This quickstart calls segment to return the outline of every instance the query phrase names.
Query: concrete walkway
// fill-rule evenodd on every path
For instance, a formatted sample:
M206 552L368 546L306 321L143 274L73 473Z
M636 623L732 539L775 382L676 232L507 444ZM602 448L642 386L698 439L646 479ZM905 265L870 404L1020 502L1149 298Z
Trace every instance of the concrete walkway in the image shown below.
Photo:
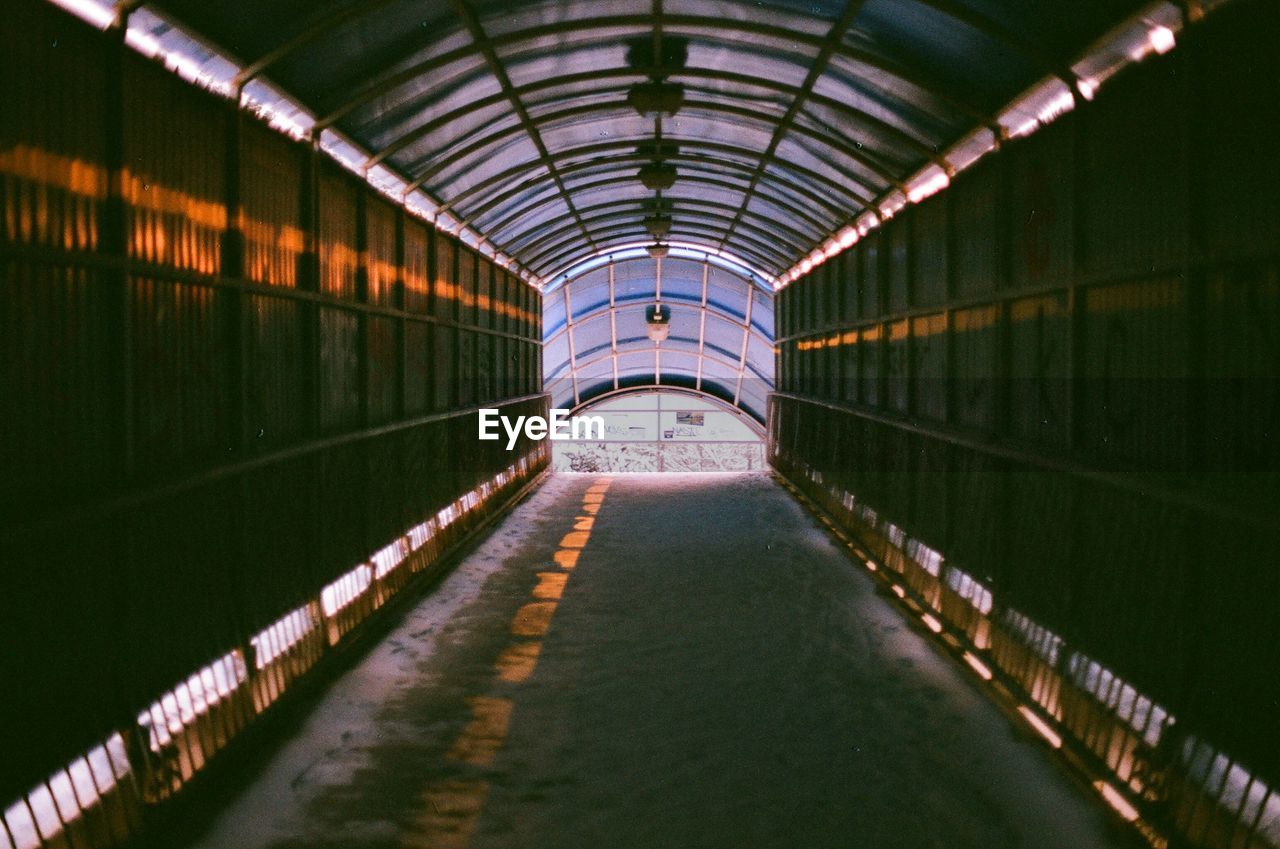
M203 849L427 847L431 849L824 849L1088 848L1117 845L1101 806L1052 763L1046 750L990 704L953 662L933 651L768 475L749 475L555 476L513 514L361 664L332 687L308 722L197 844Z

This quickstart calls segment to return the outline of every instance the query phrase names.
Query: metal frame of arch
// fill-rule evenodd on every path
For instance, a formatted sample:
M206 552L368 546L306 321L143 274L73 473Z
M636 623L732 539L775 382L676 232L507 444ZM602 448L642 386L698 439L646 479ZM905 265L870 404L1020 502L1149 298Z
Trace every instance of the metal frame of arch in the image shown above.
M810 211L796 206L789 201L780 199L775 196L757 192L762 199L792 217L795 221L808 225L814 232L825 234L831 225L830 221L825 223L813 217ZM496 237L532 211L556 200L555 194L545 194L537 200L529 200L517 211L494 223L487 225L486 229ZM740 192L746 187L713 177L707 177L683 168L680 175L680 183L714 188L732 192ZM571 186L571 190L585 194L600 189L615 186L618 180L612 176L604 179ZM665 198L677 204L682 197L666 193Z
M662 348L653 346L646 336L620 340L618 336L618 314L643 309L647 298L631 298L624 302L617 298L616 273L618 266L633 263L653 266L653 300L662 301L663 261L643 256L607 263L608 298L581 311L574 311L574 287L588 272L581 272L570 279L556 293L564 298L564 324L553 329L544 338L544 348L564 341L565 360L546 364L546 380L550 383L566 381L572 388L576 404L580 400L580 374L596 370L602 362L612 362L612 382L615 389L619 387L619 357L654 351L654 375L661 375ZM696 344L696 350L667 350L682 358L692 357L697 364L695 372L676 371L698 388L702 386L706 363L715 362L736 376L725 389L732 402L752 416L763 415L764 411L747 410L741 403L743 382L748 373L772 385L773 357L765 364L752 364L748 356L752 339L772 351L774 339L751 322L753 313L763 303L772 303L772 293L762 290L746 277L730 272L729 278L741 286L745 299L745 314L740 316L717 305L711 298L710 262L703 260L700 264L699 296L695 299L665 297L672 307L698 314L697 338L680 339L683 344ZM740 338L734 343L736 350L721 349L707 343L707 316L735 329ZM595 322L606 314L609 318L608 338L579 339L575 331L585 322ZM717 286L726 285L723 276ZM591 285L600 285L596 277ZM680 275L687 284L688 276Z
M227 44L229 54L250 57L236 85L276 72L307 93L297 72L318 51L346 44L335 65L314 132L334 127L369 151L365 168L386 167L404 179L406 195L421 188L447 214L532 271L569 255L596 252L617 234L616 220L633 212L628 203L579 210L579 179L591 190L634 179L632 147L647 139L633 138L552 150L542 134L627 109L622 94L631 82L661 75L686 86L685 113L710 122L684 137L663 139L681 150L668 158L704 185L742 194L736 212L727 219L692 203L676 204L678 226L712 250L734 250L776 274L882 199L928 163L950 170L939 152L979 126L1001 133L994 116L997 106L1047 74L1080 91L1066 63L1077 47L1045 30L1032 37L1021 34L1018 16L995 5L980 11L958 0L902 0L920 10L921 27L955 27L974 61L940 64L923 54L876 41L884 16L858 22L864 0L845 0L829 15L815 15L743 2L744 14L717 14L713 7L684 6L672 14L657 0L646 10L579 5L558 20L535 16L507 22L465 0L448 0L447 12L432 12L439 24L438 53L422 58L434 39L392 38L384 25L374 53L348 36L357 30L373 32L393 13L391 0L355 0L290 30L272 47ZM664 37L682 37L707 49L700 67L644 68L640 64L585 70L573 60L651 33L656 50ZM468 162L492 157L521 137L531 143L499 171L466 186L457 180ZM537 214L568 218L577 232L576 245L561 244L561 229L529 238L540 225L520 222ZM771 221L770 245L759 244L761 213L750 208L755 197L793 222L785 231ZM734 144L732 134L714 129L746 124L770 134L768 145ZM721 53L757 58L796 70L773 80L762 63L704 60ZM527 69L552 50L566 54L566 65L531 80ZM185 9L196 20L212 23L195 0L150 0L161 9ZM478 94L458 104L448 98L466 85ZM996 75L984 73L983 57L1004 62ZM497 106L509 117L476 116ZM911 36L915 18L893 35ZM414 145L428 138L433 150L420 152ZM846 98L821 80L849 89ZM236 25L221 30L235 42Z
M648 384L631 386L605 391L582 401L572 409L571 415L579 415L587 412L599 404L624 396L657 392L684 395L713 403L725 412L731 413L763 439L766 435L766 431L761 421L718 396L702 391L685 387L662 384Z
M625 222L637 227L640 233L644 233L641 222L645 209L644 201L619 200L580 209L583 219L588 225L616 221ZM692 199L673 200L669 207L673 215L679 215L682 222L697 221L714 223L733 219L736 208L726 204ZM503 249L513 252L533 251L566 232L567 223L551 228L537 223L517 236L502 241ZM774 238L797 251L804 248L803 236L785 225L773 227L750 223L744 226L764 238ZM605 214L588 215L592 209ZM751 214L770 224L774 224L761 216Z
M796 201L801 200L815 205L831 214L833 220L839 220L843 209L837 202L828 199L808 188L785 179L777 174L766 174L764 180L772 185L794 194ZM562 167L561 174L567 176L585 173L589 176L616 172L618 165L639 166L649 161L649 157L639 154L629 154L624 156L615 156L606 161L590 161ZM739 161L715 157L680 153L666 156L667 160L683 167L714 169L746 174L751 173L753 166ZM492 209L544 182L534 177L489 198L469 216L469 220L477 220Z
M569 261L583 253L581 246L569 236L563 238L557 243L525 258L525 262L538 273L544 273ZM788 254L772 243L763 243L753 237L742 235L735 241L735 251L763 267L774 265ZM713 237L708 244L708 250L716 250L714 236L723 232L717 226L686 218L674 225L668 238L672 241L688 236L697 239L710 233ZM597 228L597 250L601 250L604 238L616 236L629 236L630 241L647 240L648 236L643 231L638 222L625 222Z

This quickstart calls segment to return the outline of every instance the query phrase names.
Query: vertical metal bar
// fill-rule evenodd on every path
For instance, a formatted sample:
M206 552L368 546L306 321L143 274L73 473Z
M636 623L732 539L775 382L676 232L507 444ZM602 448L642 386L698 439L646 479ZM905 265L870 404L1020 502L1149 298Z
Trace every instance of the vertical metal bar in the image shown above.
M1078 279L1084 266L1085 250L1083 243L1083 227L1086 198L1083 166L1087 132L1086 119L1090 110L1077 110L1069 116L1072 132L1072 212L1070 225L1071 251L1071 268L1068 279L1072 281L1067 291L1068 329L1068 354L1066 366L1068 391L1066 417L1067 445L1069 451L1077 451L1082 445L1082 410L1084 399L1082 380L1084 368L1084 294Z
M303 236L303 250L299 257L297 278L299 290L315 293L319 291L319 252L317 228L320 156L318 137L314 138L302 158L300 168L302 177L299 195L299 226ZM321 394L320 309L314 304L296 300L303 356L301 367L306 423L306 432L314 434L321 430Z
M1006 437L1011 431L1011 399L1012 351L1010 302L1007 295L1012 279L1012 256L1010 211L1012 194L1010 156L996 156L997 179L996 246L996 291L1001 295L995 315L996 323L995 329L997 357L994 391L995 412L995 433Z
M618 355L617 346L616 307L615 272L615 264L611 261L608 268L611 345L611 354L613 385L615 392L619 387Z
M221 277L224 282L234 284L234 288L224 290L221 296L226 304L226 345L231 357L228 366L231 406L229 418L231 445L236 452L241 453L251 445L248 409L248 297L243 288L244 266L244 245L241 188L241 158L243 113L236 102L228 107L225 158L224 200L226 211L226 223L221 242Z
M363 307L371 302L369 281L368 216L367 193L362 184L355 193L354 213L355 217L355 249L357 261L355 272L355 302ZM371 424L370 371L369 344L370 340L368 309L359 308L354 311L356 321L358 420L364 426Z
M744 325L743 336L738 365L738 376L735 388L733 404L738 406L745 372L754 297L754 287L749 285Z
M118 376L114 391L116 406L116 455L119 459L119 473L124 478L131 478L135 470L134 397L132 285L128 273L124 270L128 251L127 217L122 184L125 165L124 134L124 59L126 51L127 14L122 14L109 32L104 73L104 110L105 140L104 151L109 190L103 208L99 253L111 260L102 271L105 288L113 297L109 307L113 351L109 355L117 366L110 370Z
M655 260L655 302L661 304L662 276L663 258L658 256ZM660 343L655 342L654 350L655 354L654 373L654 384L658 386L661 382L660 347Z
M562 288L566 314L566 334L569 350L570 375L573 389L574 406L576 407L580 402L575 345L573 333L574 328L571 305L570 285L566 283Z
M700 320L697 368L695 388L700 391L702 386L703 372L703 365L705 357L705 336L708 301L708 280L710 263L704 260L702 272L700 310Z
M393 291L393 307L402 314L396 319L396 375L395 379L396 393L395 409L397 418L404 419L407 414L407 320L404 314L406 307L405 269L406 265L406 242L405 231L407 214L403 205L396 205L395 210L395 257L396 273Z

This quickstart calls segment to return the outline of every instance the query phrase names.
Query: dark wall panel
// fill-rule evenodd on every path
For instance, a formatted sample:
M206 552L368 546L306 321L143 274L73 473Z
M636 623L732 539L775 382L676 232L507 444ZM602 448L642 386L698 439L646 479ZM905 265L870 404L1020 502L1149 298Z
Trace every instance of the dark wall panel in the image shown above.
M86 268L49 266L12 259L0 265L6 288L0 299L0 384L7 388L5 402L0 405L0 458L6 473L0 476L0 503L10 516L88 498L110 486L123 470L122 458L115 454L123 440L121 423L111 418L120 401L119 362L110 355L120 300L99 272Z
M0 32L0 70L7 94L0 116L0 510L0 619L5 697L0 699L0 804L7 806L119 731L134 775L117 790L156 800L171 794L294 679L416 573L425 570L546 466L546 454L525 441L516 452L476 440L473 400L533 413L546 410L537 369L539 294L470 251L460 286L456 241L399 208L313 147L285 138L227 100L192 86L42 0L19 0ZM392 582L367 582L350 608L321 604L323 588L345 574L358 589L375 551L408 547L411 533L420 546ZM160 744L136 719L150 704L192 697L200 716L172 720L200 729ZM227 657L234 691L200 702L199 675ZM308 631L280 654L254 655L262 630L288 627ZM508 474L506 488L464 511L463 494ZM135 826L140 809L121 812L121 829ZM494 361L517 352L515 369ZM80 833L51 841L82 845ZM437 518L451 504L452 525Z
M367 281L367 303L390 308L398 305L396 288L400 275L400 267L397 255L397 218L402 214L388 202L376 196L371 196L367 199L365 208Z
M925 200L913 209L910 252L913 259L913 305L925 307L944 302L948 298L949 224L949 198L945 192Z
M1076 170L1075 159L1076 121L1055 122L1009 150L1007 160L1009 190L1007 204L1009 282L1012 287L1044 286L1069 280L1074 268L1074 230Z
M128 255L139 260L205 274L216 274L220 269L222 235L228 224L224 202L227 138L230 109L211 95L190 86L159 65L135 55L126 55L123 73L123 148L122 195L126 202Z
M1187 106L1183 76L1178 73L1179 56L1175 53L1162 62L1147 63L1134 67L1112 85L1093 107L1081 114L1084 126L1080 171L1083 197L1081 237L1083 272L1103 274L1163 270L1186 259L1188 239L1188 178Z
M226 293L204 286L183 284L157 279L135 277L130 280L133 335L131 366L134 406L132 426L138 467L143 474L166 475L177 469L204 466L221 457L231 443L230 378L225 306Z
M361 414L359 336L359 318L355 313L336 307L320 307L318 319L319 353L319 422L322 430L329 431L352 428L360 424Z
M1068 294L1064 291L1013 300L1009 304L1008 343L1010 352L1008 394L1009 431L1014 437L1048 445L1065 446L1068 438L1068 405L1070 401L1069 370L1070 350L1070 322Z
M254 294L248 300L247 339L245 344L247 369L246 386L248 428L256 445L262 447L285 444L300 437L310 427L302 365L306 361L303 342L303 323L311 318L313 309L299 302Z
M412 218L407 218L404 223L404 309L415 314L426 314L429 309L431 289L430 250L430 231L424 223Z
M356 296L356 280L359 258L357 205L361 187L336 164L322 162L318 169L317 188L318 194L315 237L318 257L319 276L317 289L324 294L346 300L354 300Z
M367 390L367 413L369 423L380 423L393 420L398 412L400 378L399 369L398 323L389 317L371 316L366 319L367 363L368 374L365 379Z
M1185 454L1188 396L1187 348L1188 326L1186 285L1178 279L1156 279L1090 287L1084 292L1085 306L1082 379L1085 391L1081 414L1084 441L1094 451L1165 471L1181 468Z
M1002 180L1000 170L1003 163L989 158L959 175L948 190L953 208L964 212L953 217L954 255L952 259L955 293L961 296L978 296L995 291L1000 278L999 261L1000 243L996 236L1000 229L1000 208Z
M303 255L306 237L302 229L302 166L308 151L300 145L255 122L242 121L240 130L238 195L240 199L240 211L237 223L244 242L243 273L247 279L260 283L291 288L298 285L299 265Z
M1274 697L1263 696L1265 671L1274 667L1277 534L1280 530L1280 347L1280 265L1278 169L1269 164L1279 66L1280 5L1240 0L1179 31L1177 49L1124 70L1088 101L1028 138L1007 141L937 196L903 210L845 254L866 263L865 288L847 276L840 285L859 310L833 327L816 319L805 300L827 272L802 275L779 294L783 379L770 413L771 463L862 540L931 607L933 580L909 561L921 542L940 551L948 588L934 614L974 640L974 649L1058 725L1068 744L1114 773L1121 786L1144 787L1144 814L1170 819L1192 846L1244 844L1248 822L1231 832L1236 803L1218 800L1220 771L1234 764L1229 793L1280 783ZM823 378L834 337L843 381L856 373L856 393ZM1210 819L1222 826L1211 837L1202 834Z

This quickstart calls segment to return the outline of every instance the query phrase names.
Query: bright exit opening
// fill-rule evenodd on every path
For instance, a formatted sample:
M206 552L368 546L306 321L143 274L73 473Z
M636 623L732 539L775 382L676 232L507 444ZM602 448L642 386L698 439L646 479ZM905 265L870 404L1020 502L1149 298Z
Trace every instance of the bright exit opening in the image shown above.
M631 390L603 396L575 410L573 414L599 416L605 421L603 440L552 442L553 468L559 472L604 473L641 472L717 472L744 471L764 468L764 431L748 414L714 397L688 390L672 389Z

